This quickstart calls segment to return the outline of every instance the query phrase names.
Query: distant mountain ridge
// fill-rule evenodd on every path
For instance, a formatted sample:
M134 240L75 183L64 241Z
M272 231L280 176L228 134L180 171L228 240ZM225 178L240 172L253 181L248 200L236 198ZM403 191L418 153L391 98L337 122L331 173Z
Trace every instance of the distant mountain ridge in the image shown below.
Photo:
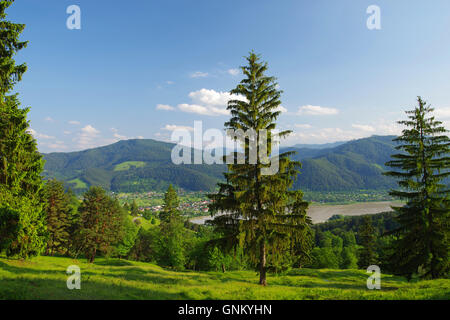
M337 142L330 143L316 144L297 144L291 147L300 149L302 148L313 149L324 149L336 147L343 144L347 143L349 141L341 141Z
M136 140L124 140L107 146L76 152L43 154L46 161L44 175L49 178L56 178L64 181L76 191L82 192L92 185L99 185L109 190L117 192L140 192L154 190L164 190L170 184L191 191L210 191L215 189L217 182L223 178L222 172L226 170L226 165L174 165L171 160L171 152L174 144L148 139L138 139ZM370 189L385 189L395 186L394 180L381 174L385 169L384 164L396 150L394 148L393 136L372 136L372 137L350 141L336 145L309 148L287 147L279 151L297 151L292 159L301 160L303 166L297 180L293 185L297 188L318 191L336 191Z
M395 182L392 178L382 175L382 172L387 170L384 164L390 160L391 155L398 152L395 148L395 143L392 141L396 136L372 136L372 137L355 140L350 141L333 148L319 149L301 149L291 148L289 149L298 152L293 159L302 161L302 168L301 173L294 185L297 188L319 191L337 191L367 189L387 189L396 186Z

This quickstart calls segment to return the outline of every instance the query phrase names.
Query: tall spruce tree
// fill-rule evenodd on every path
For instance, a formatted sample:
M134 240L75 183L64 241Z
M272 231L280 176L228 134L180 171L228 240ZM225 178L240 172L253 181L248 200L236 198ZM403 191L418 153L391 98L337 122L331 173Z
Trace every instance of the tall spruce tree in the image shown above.
M0 231L5 237L2 242L2 246L6 251L7 255L15 255L21 258L26 258L30 256L39 254L45 247L45 217L42 210L41 191L43 185L41 175L43 168L43 160L37 149L36 141L29 132L29 124L27 120L28 108L21 109L17 94L12 93L15 84L20 81L27 68L25 64L16 65L14 58L15 54L20 50L26 47L27 43L18 39L26 25L13 23L7 20L5 10L13 4L13 0L0 1L0 210L3 222Z
M91 187L84 195L83 201L79 208L80 214L80 227L78 237L79 241L82 245L81 250L83 250L89 262L93 263L98 252L108 255L112 252L112 245L122 240L124 236L124 227L126 216L126 212L116 199L112 199L106 194L105 190L100 187Z
M62 254L66 253L69 247L69 229L70 223L69 219L71 207L71 199L69 194L65 192L64 186L62 182L53 179L46 182L44 189L45 207L47 225L48 237L46 253L48 255L54 255L54 253L58 253Z
M371 265L376 264L377 260L376 253L376 241L375 230L372 225L372 221L370 216L366 215L363 222L362 226L359 228L358 233L360 240L361 247L359 251L359 255L358 264L359 268L365 269Z
M394 253L391 258L391 263L397 273L411 278L415 273L423 278L437 278L449 273L449 189L443 180L450 175L450 163L449 152L450 142L446 129L442 126L442 122L436 120L432 113L435 110L418 96L418 105L414 110L406 111L409 120L399 121L399 124L406 126L401 136L395 139L399 144L396 148L402 152L392 156L393 160L385 164L394 169L385 174L398 179L399 190L392 190L390 194L406 201L406 206L393 208L398 212L398 221L401 225L395 232L398 238L394 244Z
M170 219L171 218L177 217L181 214L180 213L178 209L179 203L178 196L175 189L170 184L164 196L164 204L159 216L161 221L165 221Z
M160 214L161 224L160 222L159 229L160 233L158 251L158 262L162 265L175 268L176 269L183 269L185 262L185 246L184 248L186 231L185 231L183 220L178 209L179 202L177 193L171 184L165 194L163 208Z
M209 207L212 215L222 212L222 215L216 216L212 223L217 231L223 235L222 244L224 248L235 248L240 243L253 262L259 266L260 285L267 285L266 275L268 264L277 262L284 256L298 252L308 256L312 236L310 228L311 220L306 214L308 203L304 201L302 192L290 190L302 164L289 160L290 153L272 155L273 146L279 139L287 136L292 131L284 131L275 136L276 120L280 114L279 108L281 92L277 88L276 78L264 75L269 65L260 61L260 57L253 52L246 58L248 65L240 67L245 77L230 93L244 98L229 101L227 109L231 112L231 119L225 123L226 129L231 130L256 133L240 140L243 152L234 152L234 164L227 164L228 170L225 174L226 183L219 183L219 192L209 196L213 203ZM268 157L279 163L279 171L273 174L262 174L272 165L266 161ZM267 136L267 144L263 145L258 143L263 136ZM237 158L244 156L244 163L238 163Z

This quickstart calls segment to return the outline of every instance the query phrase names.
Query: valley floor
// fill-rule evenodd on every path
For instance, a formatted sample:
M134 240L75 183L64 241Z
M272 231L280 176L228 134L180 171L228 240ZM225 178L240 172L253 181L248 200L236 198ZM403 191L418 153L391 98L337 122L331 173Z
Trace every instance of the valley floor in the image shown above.
M296 299L443 299L450 299L450 279L424 281L409 283L403 278L382 274L381 283L381 290L368 290L365 285L369 275L362 270L294 269L283 275L269 275L267 288L257 285L258 277L256 272L249 271L215 272L174 272L151 264L115 259L110 260L99 259L93 264L89 264L84 260L74 260L69 258L45 257L37 257L29 261L11 260L0 258L0 299L163 299L224 299L228 300L251 299L285 300ZM67 279L66 268L72 265L78 265L81 270L81 290L68 290L66 283Z
M326 221L334 215L355 216L370 214L374 214L393 211L391 206L402 206L402 203L398 201L384 201L380 202L359 202L348 204L313 204L309 207L307 212L314 223L321 223ZM211 216L198 216L190 219L190 222L197 224L204 224L206 220L212 220Z

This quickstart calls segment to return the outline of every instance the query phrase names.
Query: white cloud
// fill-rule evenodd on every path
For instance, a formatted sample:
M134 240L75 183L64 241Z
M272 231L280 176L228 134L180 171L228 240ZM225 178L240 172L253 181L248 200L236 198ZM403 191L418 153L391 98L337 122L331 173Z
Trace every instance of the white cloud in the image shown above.
M307 115L318 116L335 115L339 113L338 109L332 108L328 108L319 106L305 105L307 106L303 106L299 107L297 114L299 115L303 115L303 114Z
M78 125L82 124L78 121L72 120L67 122L70 124L73 125Z
M119 133L118 129L114 128L110 128L110 129L113 133L113 135L114 139L111 139L110 142L113 143L121 140L138 139L143 139L145 138L141 136L133 137L129 137L125 135L119 134Z
M275 111L279 111L283 113L285 113L289 111L284 107L280 105L281 106L278 106L275 110Z
M159 104L158 104L156 108L158 110L163 110L170 111L175 110L175 108L169 105Z
M166 127L161 128L164 130L170 131L181 130L193 131L194 129L194 128L189 126L185 126L173 125L168 124L164 126ZM156 135L158 136L162 135L160 134Z
M167 84L170 85L174 84L176 82L172 81L166 81Z
M240 70L238 69L230 69L226 71L228 72L226 73L228 73L233 76L236 76L240 74Z
M209 76L209 74L205 72L196 71L196 72L191 73L190 76L192 78L204 78Z
M372 126L368 125L356 124L352 124L352 127L359 130L367 132L374 132L377 130Z
M45 145L46 147L50 149L57 150L66 149L68 148L63 141L57 141L52 143L46 144Z
M434 114L436 118L436 120L441 121L439 120L446 119L450 119L450 107L446 108L436 108L434 112Z
M98 146L98 142L97 144L96 141L100 132L100 131L95 128L91 125L86 125L86 126L82 128L80 133L72 140L76 142L78 147L82 149L92 148Z
M48 134L39 133L33 129L31 128L27 131L36 139L57 139L53 136L47 135Z
M67 130L65 130L62 132L66 135L68 135L72 134L72 132Z
M189 104L181 104L177 106L181 111L189 113L194 113L204 115L217 115L219 114L214 114L213 110L211 110L208 108L204 106ZM224 112L223 114L227 115L226 110L222 111Z
M340 141L347 141L360 138L367 137L367 134L363 132L356 132L348 130L344 130L340 128L318 128L314 131L302 132L295 132L289 136L286 141L282 141L288 144L307 143L305 144L318 143L326 143Z
M117 133L115 133L113 134L114 138L116 138L118 140L127 140L128 138L127 136L121 135Z
M96 129L91 125L87 125L81 129L82 133L86 135L87 136L95 136L99 134L100 132L100 131Z
M55 120L50 117L46 117L44 120L47 122L55 122L53 121Z
M295 127L302 129L309 129L313 127L309 124L295 124Z
M379 119L375 125L374 126L376 130L376 133L380 135L400 135L402 131L403 127L396 122L398 121L391 120Z
M203 89L189 93L189 97L193 100L194 103L198 103L206 105L217 106L226 106L229 100L231 100L234 96L227 92L218 92L214 90L209 90L203 88Z
M211 116L230 115L229 111L226 109L229 101L234 99L239 100L245 100L245 98L239 96L233 95L228 92L220 92L203 88L203 89L189 93L189 96L193 102L193 104L179 104L178 107L181 111L185 112Z

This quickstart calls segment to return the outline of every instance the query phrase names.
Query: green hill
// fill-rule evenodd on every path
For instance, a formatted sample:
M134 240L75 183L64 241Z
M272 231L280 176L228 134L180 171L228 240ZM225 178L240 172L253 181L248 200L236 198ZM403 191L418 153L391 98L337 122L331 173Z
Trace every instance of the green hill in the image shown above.
M387 189L395 186L394 180L389 177L383 176L382 172L387 170L384 165L396 151L394 148L393 136L372 136L372 137L350 141L337 147L317 150L318 149L304 149L290 148L290 150L299 152L293 158L297 160L301 160L303 165L301 172L302 172L295 184L296 188L318 191L341 191L367 189Z
M191 191L211 191L216 187L216 183L222 178L222 172L227 168L223 165L174 165L171 161L171 151L174 144L147 139L121 141L111 145L78 152L45 154L46 165L44 174L48 177L53 177L64 181L78 192L82 192L91 185L99 185L109 190L117 192L137 192L153 190L165 190L169 184ZM368 138L351 141L331 147L298 148L296 147L284 148L280 151L292 150L299 153L292 158L302 161L303 165L302 172L295 184L296 188L317 191L346 191L366 189L386 189L394 186L394 180L381 174L385 169L384 164L394 152L393 136L373 136Z
M44 299L48 300L103 299L112 299L169 300L182 299L197 300L202 299L235 300L267 300L336 299L340 300L357 299L418 299L450 299L450 280L446 279L415 282L408 283L404 278L383 274L381 278L381 290L368 290L366 284L369 275L364 270L294 269L279 275L268 274L268 287L258 285L258 276L254 271L208 272L196 272L192 271L178 272L167 270L152 264L115 259L109 260L100 257L94 264L87 264L84 259L76 260L68 258L50 257L41 256L28 261L0 259L0 299ZM81 290L68 290L66 284L68 276L65 269L72 265L79 265L81 273Z
M209 191L214 189L217 182L222 176L224 166L216 165L173 165L171 159L171 151L174 144L147 139L120 141L111 145L77 152L63 153L52 153L43 155L46 162L44 176L63 180L76 191L81 192L91 185L99 185L109 190L117 192L130 192L154 190L165 190L169 184L173 184L181 188L192 191Z

